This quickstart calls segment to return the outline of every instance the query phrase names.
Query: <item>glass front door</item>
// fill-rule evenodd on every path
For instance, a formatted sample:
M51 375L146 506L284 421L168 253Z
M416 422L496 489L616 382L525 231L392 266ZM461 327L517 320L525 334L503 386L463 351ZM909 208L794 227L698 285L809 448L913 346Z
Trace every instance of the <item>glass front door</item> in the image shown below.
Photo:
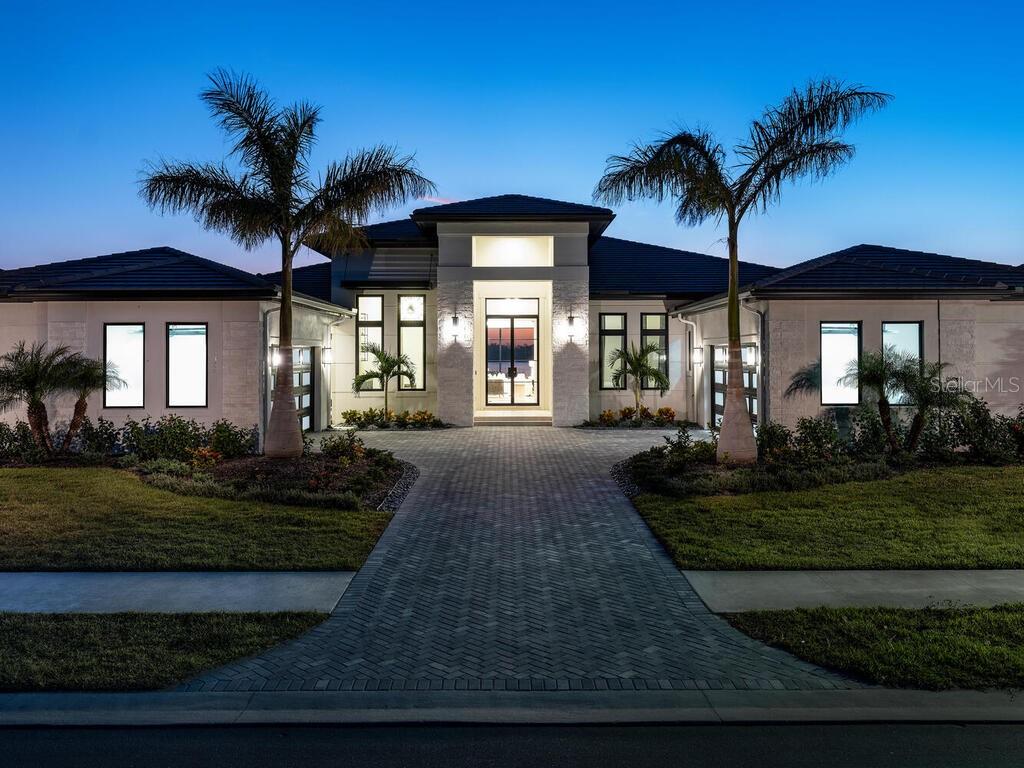
M486 319L486 405L491 406L539 405L539 385L537 352L538 320L537 316L494 316L488 315Z

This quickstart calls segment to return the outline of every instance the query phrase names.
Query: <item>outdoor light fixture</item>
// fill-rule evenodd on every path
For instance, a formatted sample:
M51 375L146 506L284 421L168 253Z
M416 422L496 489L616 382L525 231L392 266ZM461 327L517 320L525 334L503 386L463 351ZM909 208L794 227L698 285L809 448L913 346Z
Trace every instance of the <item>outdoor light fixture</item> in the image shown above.
M329 347L323 347L321 355L321 362L328 365L332 364L333 360L332 349Z
M275 350L271 355L271 363L272 367L276 368L280 366L281 362L281 357L279 352Z
M691 354L691 360L694 365L703 365L703 347L693 347Z
M570 342L574 342L575 330L575 323L576 317L570 312L567 318L568 330L568 338Z

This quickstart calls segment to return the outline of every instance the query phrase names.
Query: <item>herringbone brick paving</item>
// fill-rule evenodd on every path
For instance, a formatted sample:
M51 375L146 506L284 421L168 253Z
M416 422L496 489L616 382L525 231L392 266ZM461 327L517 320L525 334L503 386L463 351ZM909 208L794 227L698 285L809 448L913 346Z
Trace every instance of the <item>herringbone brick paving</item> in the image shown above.
M366 434L367 444L388 449L421 468L421 477L327 622L304 636L262 655L215 670L181 686L186 690L410 690L796 689L853 687L857 684L751 640L709 612L610 478L611 464L662 440L657 432L596 432L538 427L482 427L439 432Z

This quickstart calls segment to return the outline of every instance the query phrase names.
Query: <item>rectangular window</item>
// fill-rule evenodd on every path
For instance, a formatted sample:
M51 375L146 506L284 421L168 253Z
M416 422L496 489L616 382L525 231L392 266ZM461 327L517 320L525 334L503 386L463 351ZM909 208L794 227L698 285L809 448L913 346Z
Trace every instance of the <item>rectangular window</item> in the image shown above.
M891 348L898 354L911 358L916 358L923 366L923 323L918 321L910 322L882 322L882 339L883 349ZM895 405L906 405L910 402L904 393L898 393L893 396L891 403Z
M472 267L553 267L553 236L472 236Z
M860 401L860 389L858 381L851 381L846 378L848 374L855 371L860 359L861 347L861 322L822 322L820 326L821 398L821 405L857 405Z
M617 387L612 383L616 370L621 369L621 364L616 365L612 363L611 358L616 351L625 349L626 343L626 314L600 314L599 319L599 352L601 360L600 371L600 388L625 390L627 387L624 375Z
M356 345L357 374L375 369L375 362L373 356L368 352L364 351L364 347L369 344L383 347L383 297L378 295L364 295L357 298ZM370 381L362 387L363 391L383 390L380 381Z
M652 344L658 346L659 352L652 356L650 363L660 369L668 377L668 323L666 314L650 314L642 313L641 318L641 346ZM657 389L653 381L646 379L642 382L642 389Z
M107 385L104 391L104 407L120 408L125 407L144 407L145 327L144 323L118 323L104 325L104 362L114 370L122 386Z
M167 407L207 407L208 376L207 323L167 323L166 351L167 371L166 370Z
M414 385L404 378L399 378L398 387L402 390L426 390L426 338L425 315L425 297L421 295L398 297L398 321L399 325L398 340L399 354L405 354L410 358L415 379Z

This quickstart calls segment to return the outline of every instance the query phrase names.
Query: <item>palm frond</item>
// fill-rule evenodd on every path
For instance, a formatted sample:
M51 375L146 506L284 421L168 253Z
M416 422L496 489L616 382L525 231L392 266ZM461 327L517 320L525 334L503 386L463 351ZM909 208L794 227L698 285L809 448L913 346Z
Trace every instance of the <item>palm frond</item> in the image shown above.
M779 181L792 180L804 174L795 171L787 174L783 171L797 158L813 153L819 160L803 167L819 172L825 167L829 173L852 155L852 148L838 140L839 135L860 117L882 108L892 100L891 95L830 79L809 82L802 90L796 89L779 105L768 108L760 119L752 122L747 140L736 147L736 155L746 161L746 168L736 181L736 196L743 212L752 207L763 207L777 199ZM831 150L835 157L833 163L826 162Z
M822 383L821 360L817 360L799 369L792 375L789 383L783 394L784 398L790 398L795 396L821 392Z
M356 392L360 392L365 385L372 381L380 381L383 385L384 379L381 373L377 371L367 371L356 375L353 380L353 390Z
M628 155L609 157L602 177L595 188L594 198L614 206L624 201L645 198L660 202L671 198L677 203L676 216L678 222L693 225L698 224L710 217L721 217L729 203L731 195L724 163L724 150L708 132L681 131L674 134L668 134L652 144L634 146Z
M257 171L264 171L275 164L275 157L278 153L275 132L278 120L278 110L272 98L249 76L220 68L207 75L211 86L201 92L200 98L208 107L220 126L234 142L231 153L238 156L243 164Z
M378 146L347 156L342 162L330 164L319 187L309 200L296 212L295 221L300 243L315 239L322 247L342 249L350 247L357 238L356 227L366 221L371 213L385 210L413 198L422 197L436 192L434 184L420 173L412 155L400 156L393 147Z

